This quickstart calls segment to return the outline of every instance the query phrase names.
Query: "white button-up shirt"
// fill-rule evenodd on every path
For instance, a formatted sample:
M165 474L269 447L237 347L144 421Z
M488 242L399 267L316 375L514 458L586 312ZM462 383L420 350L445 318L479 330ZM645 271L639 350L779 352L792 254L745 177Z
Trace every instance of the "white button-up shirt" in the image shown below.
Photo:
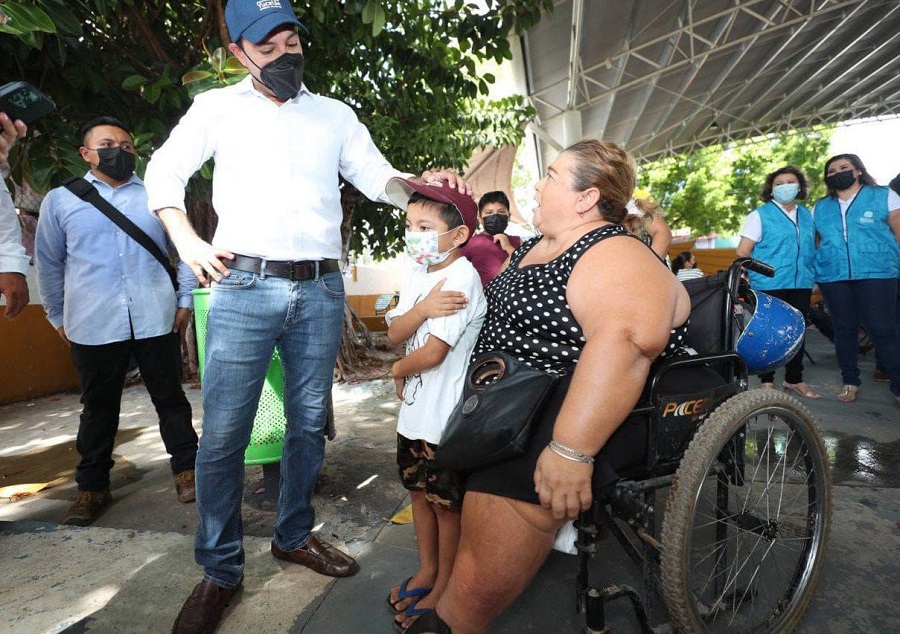
M151 211L172 207L185 210L184 196L186 181L211 157L215 160L212 201L219 218L213 245L228 251L275 260L340 259L342 210L340 203L339 174L370 199L389 203L384 190L388 179L403 175L392 167L375 146L368 131L349 106L333 99L314 94L305 89L280 107L253 88L250 76L237 84L198 95L165 144L154 153L146 171L145 182Z
M23 245L19 221L11 195L1 175L0 177L0 273L11 272L27 274L29 266L29 258Z

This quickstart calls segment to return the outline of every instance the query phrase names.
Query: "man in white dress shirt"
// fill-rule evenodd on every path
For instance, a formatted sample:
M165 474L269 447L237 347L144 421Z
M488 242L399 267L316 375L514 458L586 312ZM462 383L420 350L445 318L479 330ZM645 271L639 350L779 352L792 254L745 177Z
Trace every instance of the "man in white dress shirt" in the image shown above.
M5 317L11 320L18 316L29 303L29 294L26 280L29 264L29 260L21 240L21 229L15 209L14 203L3 179L0 176L0 295L6 299ZM0 112L0 166L8 161L8 154L18 138L26 136L26 125L20 121L14 122L4 113Z
M281 486L272 552L275 557L336 577L354 575L360 568L353 558L312 535L315 514L310 501L324 455L326 405L341 337L344 308L343 278L338 264L341 252L339 175L345 178L371 199L389 203L384 190L389 179L401 175L384 158L351 108L336 100L313 94L303 84L303 55L297 29L303 29L287 0L229 0L224 14L232 41L230 50L251 74L238 84L201 94L150 161L145 180L150 207L162 219L181 257L204 284L213 284L208 313L203 396L204 422L196 464L197 505L200 516L195 547L195 560L204 567L204 576L182 608L173 632L212 632L243 579L244 557L241 520L243 461L269 360L277 344L284 368L286 429L281 466ZM185 216L184 192L187 180L209 159L214 157L213 204L220 219L211 245L198 238ZM438 173L456 187L472 192L452 173Z

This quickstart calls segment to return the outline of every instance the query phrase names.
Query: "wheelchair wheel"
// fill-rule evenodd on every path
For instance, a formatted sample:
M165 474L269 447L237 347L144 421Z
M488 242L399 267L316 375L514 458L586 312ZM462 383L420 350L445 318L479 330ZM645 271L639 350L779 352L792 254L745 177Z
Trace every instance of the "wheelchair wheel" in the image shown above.
M780 391L758 389L736 395L718 407L702 425L684 454L668 497L662 530L661 572L664 600L677 626L687 632L788 632L798 623L810 601L823 563L832 510L831 478L824 445L809 411L796 400Z

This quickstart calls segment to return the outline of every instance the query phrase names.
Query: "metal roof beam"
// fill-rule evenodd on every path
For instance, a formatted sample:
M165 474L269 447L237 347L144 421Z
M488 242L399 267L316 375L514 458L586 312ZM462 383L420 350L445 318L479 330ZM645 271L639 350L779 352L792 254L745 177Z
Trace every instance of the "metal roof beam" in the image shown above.
M722 43L717 49L703 52L693 57L689 57L671 64L664 68L639 76L604 93L595 97L596 99L616 90L622 91L635 86L644 84L655 77L678 70L692 63L700 56L705 56L722 51L729 50L759 36L758 32L738 37L733 40ZM792 27L808 20L807 16L800 18L787 19L775 27L767 28L764 33L768 34ZM837 0L832 5L822 8L818 15L826 14L856 3L862 0ZM605 66L605 61L582 71L586 73ZM561 82L556 82L536 93L537 95L545 93ZM680 34L685 32L685 28L678 28L672 35ZM718 16L728 15L728 11L717 13ZM556 107L561 112L562 108ZM705 18L703 22L709 22Z
M769 0L735 0L736 4L730 8L720 11L697 22L692 22L686 25L682 22L678 27L667 34L655 38L636 47L627 49L622 53L605 59L584 69L583 73L590 73L603 68L608 68L620 57L638 57L653 65L641 52L672 40L679 41L683 35L693 39L698 27L717 22L721 18L741 12L751 5L768 4ZM648 80L654 75L670 71L695 61L697 54L687 55L672 66L656 69L645 75L639 76L623 87L629 87ZM765 28L768 34L809 20L812 14L789 18L786 13L786 20L774 26ZM834 0L829 6L821 8L816 15L828 13L865 0ZM755 36L755 34L737 38L719 45L718 50L734 47ZM536 94L541 94L552 90L567 79L563 78L539 90ZM701 54L707 54L714 51L704 50Z
M730 77L731 73L764 32L760 31L754 38L742 44L719 74L708 91L706 99L695 107L689 115L676 124L665 129L662 133L668 133L671 129L679 128L687 130L700 113L711 110L716 117L732 103L736 97L744 93L755 81L760 76L771 69L773 64L790 44L813 20L807 20L793 30L781 45L757 70L751 77L744 80L736 95L730 99L727 105L720 107L715 107L711 105L719 95L719 91L724 82ZM773 17L780 7L799 15L804 15L791 5L780 2L773 10ZM664 121L661 121L653 132L654 136L660 133ZM829 1L824 0L823 5Z
M648 84L644 87L636 109L633 113L626 133L618 139L627 147L638 122L642 117L651 96L659 80L659 75L655 75ZM666 66L672 61L675 54L680 36L673 34L661 51L658 56L660 68ZM677 24L682 24L686 19L690 24L693 4L696 0L688 0L682 15L678 16Z
M683 119L679 125L686 127L689 120L693 120L697 113L704 109L706 105L716 93L735 67L757 40L759 35L741 45L738 51L733 54L725 67L720 70L712 85L707 91L706 103L697 103L687 119ZM651 140L656 136L668 120L674 110L683 99L685 93L703 64L695 64L690 74L682 80L676 98L671 100L667 109L663 115L659 117L649 136ZM771 24L774 19L784 7L778 3L770 12L770 16L766 18L766 24ZM767 27L763 26L760 30L760 34ZM732 20L729 24L734 24Z
M891 24L888 17L900 10L900 2L883 15L879 15L879 19L874 22L850 43L841 47L841 50L832 57L783 98L779 100L760 114L752 117L758 119L765 119L780 107L785 107L793 103L807 92L806 88L826 70L839 61L846 59L847 51L852 51L857 44L865 39L882 24ZM747 109L743 112L752 112L752 104L750 109ZM756 100L757 104L762 102Z
M605 131L617 97L617 92L611 92L604 97L602 102L597 107L599 111L597 114L599 135L602 139L605 135ZM634 2L632 5L625 37L625 48L630 49L637 17L638 2ZM613 86L619 85L623 79L627 59L624 55L618 59ZM586 82L591 82L608 91L608 87L601 83L589 77L586 73L582 72L582 76Z
M830 125L845 120L876 116L872 109L874 105L862 105L850 107L840 107L827 111L821 111L798 118L786 118L775 121L767 125L753 125L727 129L720 133L697 137L687 142L679 144L668 144L665 149L642 155L632 153L643 163L651 162L666 158L686 154L708 146L730 142L739 142L756 137L763 137L774 134L785 135L806 131L821 125ZM892 106L885 106L886 110L885 115L900 112L900 103L895 102ZM899 90L894 96L900 95Z
M583 20L584 0L573 0L569 62L568 71L567 110L572 110L575 106L577 95L578 81L581 65L581 55L580 51L583 28Z
M782 44L760 67L749 79L745 81L738 91L734 93L723 104L716 106L726 112L749 89L762 74L770 70L783 52L798 35L808 26L813 23L814 16L827 5L829 0L825 0L817 9L813 4L810 8L813 14L803 21L799 25ZM799 60L792 62L791 69L795 71L802 63L806 59L826 43L821 40ZM756 95L756 98L761 98L768 94L773 88L787 79L791 75L790 71L780 76L762 95ZM844 16L844 20L851 17L861 10L869 0L863 0L848 16ZM822 39L826 41L836 34L838 30L833 30Z

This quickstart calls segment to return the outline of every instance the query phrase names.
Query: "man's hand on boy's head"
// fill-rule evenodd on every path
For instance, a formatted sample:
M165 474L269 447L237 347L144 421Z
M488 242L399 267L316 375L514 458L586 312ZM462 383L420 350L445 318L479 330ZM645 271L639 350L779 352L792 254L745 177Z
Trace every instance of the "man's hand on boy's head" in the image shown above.
M469 196L473 196L473 191L470 185L464 180L453 170L444 169L435 171L427 170L422 173L421 180L426 184L434 180L442 180L446 181L449 187L465 193Z
M432 318L450 316L465 308L468 304L468 300L465 294L459 291L445 291L441 290L447 279L443 278L434 286L426 297L415 305L425 319Z

